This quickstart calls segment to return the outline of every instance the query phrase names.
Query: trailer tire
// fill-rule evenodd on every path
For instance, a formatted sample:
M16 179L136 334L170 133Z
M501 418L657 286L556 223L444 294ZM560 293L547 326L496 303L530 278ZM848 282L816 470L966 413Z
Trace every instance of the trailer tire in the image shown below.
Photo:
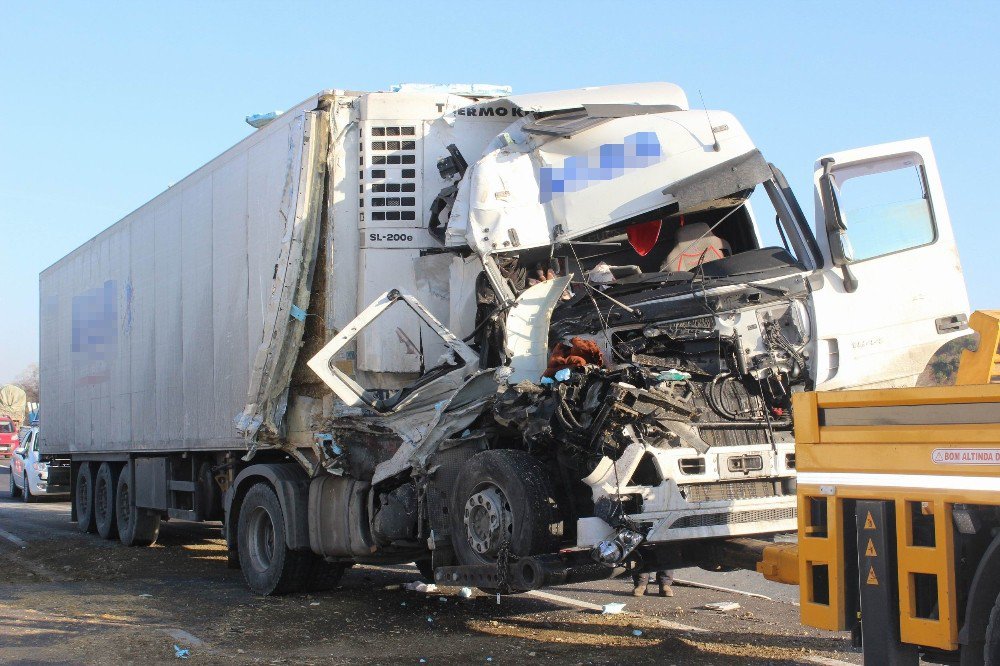
M80 531L92 533L96 532L96 525L94 511L94 476L92 467L90 463L84 462L79 466L74 491L74 499L77 521L77 526Z
M984 661L984 666L1000 666L1000 596L998 596L996 603L991 612L985 636Z
M499 550L505 541L511 555L520 556L548 553L557 549L561 523L549 476L540 464L528 453L516 450L499 449L480 452L466 461L458 475L450 513L452 542L458 563L465 565L487 565L496 563ZM512 591L502 580L498 588L502 591Z
M119 541L126 546L149 546L156 542L160 526L160 515L155 512L136 507L132 485L131 463L127 463L118 474L115 495L115 518Z
M13 471L12 466L8 466L9 476L9 494L10 498L17 498L21 496L21 489L16 486L14 479L14 475Z
M314 554L310 551L292 550L287 545L284 516L277 496L271 485L265 482L258 482L247 491L240 506L237 533L240 564L247 584L254 593L265 596L283 594L299 590L306 583L311 572Z
M117 482L115 471L109 463L103 462L99 467L94 484L94 510L97 533L104 539L113 539L117 537L116 511L115 494Z

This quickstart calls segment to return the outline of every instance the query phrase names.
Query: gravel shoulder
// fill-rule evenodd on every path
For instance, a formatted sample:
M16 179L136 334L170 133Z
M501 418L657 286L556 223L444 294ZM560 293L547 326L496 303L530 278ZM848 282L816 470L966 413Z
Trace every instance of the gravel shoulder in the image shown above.
M240 572L226 568L225 549L218 524L164 523L159 542L152 548L131 548L76 531L66 502L23 503L9 498L0 490L0 529L28 544L23 548L0 534L0 663L100 663L177 661L174 646L189 650L189 661L201 663L303 663L374 664L422 663L738 664L861 663L860 655L851 651L848 635L806 629L797 624L796 589L773 586L750 574L708 574L694 570L679 571L677 577L744 589L773 597L764 599L677 585L674 598L632 597L630 581L604 581L548 590L556 599L528 594L497 597L476 592L472 599L461 599L451 587L432 594L408 592L401 585L420 578L414 567L355 567L345 574L341 587L330 592L261 598L247 592ZM578 605L625 602L624 613L605 616ZM712 601L737 601L740 609L721 614L700 607ZM0 468L0 488L7 488L6 468Z

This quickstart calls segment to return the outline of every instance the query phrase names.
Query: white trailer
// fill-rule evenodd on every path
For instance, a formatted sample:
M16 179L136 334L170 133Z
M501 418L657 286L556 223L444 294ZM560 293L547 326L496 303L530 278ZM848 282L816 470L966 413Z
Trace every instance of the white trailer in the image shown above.
M392 92L324 91L286 112L41 273L41 382L45 400L42 451L73 458L74 518L81 528L134 545L154 541L161 519L223 520L232 562L241 564L251 589L264 594L328 585L352 562L417 561L440 581L508 591L608 575L620 566L646 570L711 561L713 540L793 530L796 516L791 394L804 389L913 385L937 352L966 330L967 297L933 154L926 138L829 155L816 164L817 220L811 229L780 172L766 161L733 115L719 111L689 110L685 93L673 84L641 84L515 96L488 86L403 86ZM765 248L759 226L775 224L783 245Z

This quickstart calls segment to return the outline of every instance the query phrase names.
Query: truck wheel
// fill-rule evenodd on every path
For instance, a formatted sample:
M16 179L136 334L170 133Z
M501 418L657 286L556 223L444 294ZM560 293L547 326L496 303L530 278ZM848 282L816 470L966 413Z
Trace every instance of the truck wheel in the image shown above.
M129 463L119 472L116 485L114 513L119 540L124 546L148 546L154 544L157 538L160 526L160 515L155 512L135 507L134 493L131 484L131 463Z
M1000 596L999 596L991 612L990 617L985 636L984 662L984 666L1000 666Z
M94 484L94 509L96 529L99 535L105 539L112 539L117 537L116 511L115 492L117 479L114 470L110 464L106 462L100 465Z
M77 476L74 498L77 520L77 526L80 531L94 533L96 529L94 510L94 477L91 464L85 462L80 465Z
M21 489L17 487L14 478L14 474L12 468L9 468L9 496L12 498L17 498L21 496Z
M551 552L557 549L561 523L548 474L532 456L522 451L501 449L481 452L468 460L459 473L450 511L452 543L459 563L467 565L495 564L504 543L514 557Z
M241 567L247 584L254 593L261 595L282 594L297 591L307 580L314 556L313 552L293 550L287 547L284 519L279 501L274 491L268 483L260 482L251 487L243 499L239 513L237 539Z

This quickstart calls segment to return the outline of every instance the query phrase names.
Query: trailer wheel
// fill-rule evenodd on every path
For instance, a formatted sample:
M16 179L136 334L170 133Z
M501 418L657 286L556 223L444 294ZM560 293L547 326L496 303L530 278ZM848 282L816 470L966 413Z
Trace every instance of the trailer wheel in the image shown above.
M105 462L100 465L94 484L94 510L97 533L104 539L112 539L117 537L116 510L115 494L117 478L111 464Z
M297 591L307 582L314 556L313 552L292 550L287 546L284 519L279 501L274 491L268 483L260 482L250 488L244 497L239 512L237 539L239 551L240 564L247 584L254 593L262 595L282 594Z
M94 510L94 477L92 467L89 463L84 462L80 466L77 474L74 498L77 520L77 526L80 531L94 533L96 529Z
M17 498L21 496L21 489L16 486L14 479L14 475L12 467L9 467L9 496L12 498Z
M116 486L114 511L119 541L126 546L148 546L154 544L157 538L160 526L160 515L155 512L135 507L134 493L131 483L131 463L129 463L119 472Z
M984 666L1000 666L1000 596L998 596L996 603L991 612L989 622L986 630L984 655Z
M459 473L450 509L452 542L458 562L465 565L494 564L505 546L511 555L520 556L551 552L557 549L561 523L549 476L538 462L526 452L500 449L481 452L468 460Z

